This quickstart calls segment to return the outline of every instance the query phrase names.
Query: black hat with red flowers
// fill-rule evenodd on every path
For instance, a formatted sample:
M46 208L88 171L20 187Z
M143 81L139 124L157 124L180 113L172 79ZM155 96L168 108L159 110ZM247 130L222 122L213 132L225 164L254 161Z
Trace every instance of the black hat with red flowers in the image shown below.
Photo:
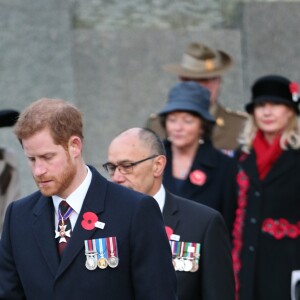
M298 83L290 81L290 80L282 76L276 75L268 75L260 78L253 84L252 89L252 98L250 103L246 104L245 108L248 113L252 113L253 111L254 105L266 102L269 102L287 105L291 107L299 114L299 87Z

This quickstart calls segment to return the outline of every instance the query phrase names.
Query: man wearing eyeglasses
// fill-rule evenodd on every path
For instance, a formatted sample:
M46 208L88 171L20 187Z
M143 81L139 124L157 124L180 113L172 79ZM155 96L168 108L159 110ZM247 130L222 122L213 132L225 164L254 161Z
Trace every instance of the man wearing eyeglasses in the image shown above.
M204 205L178 197L165 190L162 184L162 177L166 162L164 147L158 135L149 129L132 128L123 132L112 140L108 150L108 161L103 166L110 176L112 181L137 191L153 196L157 201L161 209L169 238L173 256L173 264L177 274L178 282L178 292L179 300L195 299L208 300L234 300L234 280L228 233L222 217L218 212Z

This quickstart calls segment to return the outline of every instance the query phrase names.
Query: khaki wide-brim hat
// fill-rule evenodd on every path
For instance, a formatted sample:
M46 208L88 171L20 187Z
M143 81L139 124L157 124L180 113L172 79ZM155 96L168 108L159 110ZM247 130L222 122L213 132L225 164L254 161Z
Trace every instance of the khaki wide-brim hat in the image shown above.
M176 75L180 77L183 77L191 79L201 79L217 77L221 76L226 70L232 66L233 60L230 55L223 51L219 50L214 50L210 48L203 44L194 42L194 43L189 44L187 50L183 55L181 63L169 64L163 66L163 69L168 72Z

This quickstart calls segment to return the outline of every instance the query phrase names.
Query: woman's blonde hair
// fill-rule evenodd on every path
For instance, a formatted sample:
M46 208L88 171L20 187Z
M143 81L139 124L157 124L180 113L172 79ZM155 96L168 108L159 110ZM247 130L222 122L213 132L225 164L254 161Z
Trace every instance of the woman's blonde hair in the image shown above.
M280 141L280 145L283 150L285 150L289 147L293 149L300 149L300 121L298 117L295 112L289 123L287 127L283 132ZM246 122L243 130L239 139L239 142L243 151L246 153L250 153L251 148L258 129L254 118L252 114L250 114Z

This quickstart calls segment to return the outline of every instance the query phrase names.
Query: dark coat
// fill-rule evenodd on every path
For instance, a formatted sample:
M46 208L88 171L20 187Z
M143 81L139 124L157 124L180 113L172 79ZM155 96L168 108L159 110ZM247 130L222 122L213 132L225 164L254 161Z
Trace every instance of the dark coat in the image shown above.
M234 281L232 263L229 241L229 234L222 217L218 212L208 207L174 195L166 191L165 204L163 210L163 216L165 224L173 229L174 233L180 236L180 241L187 242L196 242L201 244L199 268L197 272L183 272L177 271L179 300L215 300L219 299L226 300L234 300Z
M163 182L165 187L171 192L182 197L186 198L211 207L215 209L221 213L230 231L231 231L234 216L236 201L236 188L235 183L236 167L236 163L234 159L229 157L213 147L211 143L207 142L201 145L198 149L189 174L180 188L176 188L176 182L172 175L172 155L170 142L165 141L166 154L167 158L167 163L164 174ZM190 179L190 175L196 170L199 170L207 176L204 184L200 185L193 184Z
M281 238L276 238L272 235L262 230L263 222L268 218L275 220L283 218L291 224L296 225L300 221L300 151L292 150L286 150L282 154L272 167L264 180L260 181L258 175L255 153L253 151L249 156L244 156L240 164L241 171L245 172L249 180L250 185L246 195L247 203L245 216L241 242L242 247L241 256L241 270L239 274L240 288L240 300L281 300L290 299L291 279L291 271L300 269L300 237L297 233L295 239L285 235ZM240 157L239 152L237 157Z
M11 204L7 211L2 238L0 244L0 299L32 299L55 300L70 299L79 300L86 299L127 300L138 299L142 300L177 299L176 292L176 276L171 259L171 253L162 218L157 202L152 198L107 181L92 167L92 181L88 191L69 243L60 262L58 257L56 241L54 237L54 220L53 203L51 197L43 197L39 191ZM85 255L84 240L116 236L120 264L115 268L98 269L91 271L85 267L86 256ZM81 225L82 214L89 211L96 213L100 221L105 223L104 229L85 230Z

